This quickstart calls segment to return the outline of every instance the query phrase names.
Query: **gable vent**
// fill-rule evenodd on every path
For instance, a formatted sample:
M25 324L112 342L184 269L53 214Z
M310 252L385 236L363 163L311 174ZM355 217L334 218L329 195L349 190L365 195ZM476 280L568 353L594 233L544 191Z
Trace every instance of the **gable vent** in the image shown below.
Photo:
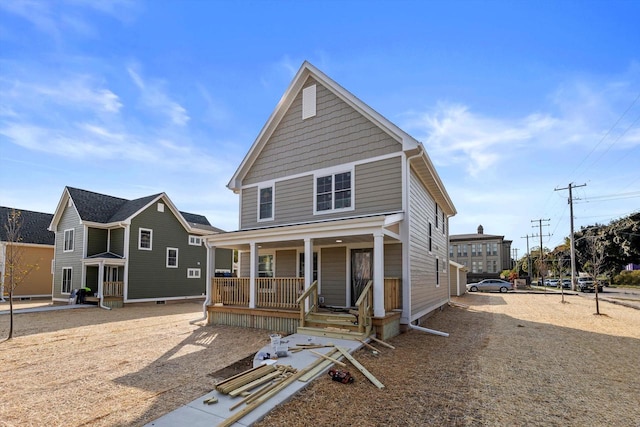
M302 100L302 120L312 117L316 115L316 85L312 85L303 89Z

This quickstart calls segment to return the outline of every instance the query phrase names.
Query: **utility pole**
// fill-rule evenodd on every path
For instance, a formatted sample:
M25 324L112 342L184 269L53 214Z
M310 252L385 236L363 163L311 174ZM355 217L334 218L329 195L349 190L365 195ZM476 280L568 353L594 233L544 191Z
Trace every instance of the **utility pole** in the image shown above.
M575 253L574 228L573 201L572 192L572 188L581 187L586 186L586 184L576 185L572 183L569 183L567 188L557 188L553 191L558 191L568 189L569 193L568 203L570 206L570 250L571 272L571 289L576 292L576 276Z
M545 290L546 292L546 287L544 281L544 258L542 238L543 236L542 232L543 222L547 222L551 220L549 219L538 219L536 220L531 220L532 223L537 222L538 222L539 226L540 249L540 273L541 277L542 285L545 286ZM544 226L549 226L549 224L544 224ZM549 234L545 236L550 236ZM534 227L536 226L531 226Z
M513 248L512 251L512 258L513 256L516 262L515 263L515 264L517 268L517 266L518 258L518 248ZM512 267L513 269L513 265L512 263ZM515 257L514 255L515 253ZM516 270L518 269L516 268Z
M530 286L532 283L532 271L531 256L529 248L529 237L536 237L532 235L532 236L527 235L520 238L526 238L527 244L527 248L528 268L528 273L529 281L528 285Z

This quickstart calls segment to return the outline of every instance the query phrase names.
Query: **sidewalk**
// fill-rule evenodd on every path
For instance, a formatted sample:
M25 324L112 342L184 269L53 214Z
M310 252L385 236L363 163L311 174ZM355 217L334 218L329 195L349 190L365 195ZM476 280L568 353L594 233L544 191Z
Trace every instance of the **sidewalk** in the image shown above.
M205 426L209 427L218 425L231 416L243 409L244 405L239 406L232 411L228 409L242 399L240 397L234 398L228 395L222 394L215 390L203 396L174 411L169 413L154 421L145 425L145 427L164 427L185 426L196 427ZM295 381L276 395L236 422L233 426L248 426L258 421L276 406L288 400L296 393L310 383L313 379L307 382ZM352 353L363 345L357 341L296 334L283 337L282 343L287 345L291 348L298 344L305 344L312 343L325 344L332 343L343 348ZM288 352L288 357L278 359L278 364L289 365L299 370L306 368L315 362L319 357L306 350L295 353ZM273 353L271 346L265 346L256 355L254 359L254 367L258 366L264 362L258 359L257 355L261 352ZM203 403L203 400L216 396L218 403L210 405ZM313 350L324 354L331 350L331 348L322 348ZM318 374L318 376L325 374L326 370Z
M14 302L14 308L13 313L16 314L29 313L51 311L74 309L91 308L96 308L96 305L86 304L70 304L66 305L62 304L58 305L45 305L36 307L26 308L17 308ZM0 304L0 315L9 314L10 310L9 301Z

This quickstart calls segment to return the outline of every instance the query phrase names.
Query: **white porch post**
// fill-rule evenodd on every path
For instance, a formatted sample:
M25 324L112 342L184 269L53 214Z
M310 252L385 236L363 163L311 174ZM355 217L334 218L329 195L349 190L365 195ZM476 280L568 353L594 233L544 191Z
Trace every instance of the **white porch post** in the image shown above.
M250 242L250 291L249 308L256 308L256 280L258 265L258 254L256 242Z
M210 301L213 295L212 290L212 280L215 276L215 271L216 261L215 263L216 247L212 246L207 248L208 257L207 261L206 270L206 276L207 278L205 290L206 294L206 301Z
M382 232L376 232L374 235L374 247L373 290L374 317L385 317L384 298L384 236Z
M304 281L304 288L305 290L309 289L313 281L313 239L309 238L304 238L304 258L305 262ZM309 311L309 300L308 297L305 301L305 311Z

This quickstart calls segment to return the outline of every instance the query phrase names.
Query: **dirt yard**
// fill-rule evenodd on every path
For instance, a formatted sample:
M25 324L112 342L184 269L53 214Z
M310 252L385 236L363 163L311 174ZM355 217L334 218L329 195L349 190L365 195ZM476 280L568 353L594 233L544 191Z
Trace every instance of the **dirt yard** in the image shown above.
M436 425L473 426L497 425L640 426L640 362L640 311L608 303L601 303L602 316L595 316L595 302L579 296L565 296L568 303L562 304L559 295L508 294L472 294L456 300L469 308L450 307L433 315L423 326L450 333L448 338L412 331L389 340L397 349L381 349L379 356L360 349L354 356L386 386L380 391L350 365L348 369L357 378L354 384L343 385L323 376L285 404L271 412L258 426ZM191 325L187 321L200 317L200 304L187 303L164 305L143 305L110 311L89 309L16 315L15 339L0 343L0 372L3 392L0 396L0 426L140 426L210 391L218 379L234 372L233 366L246 368L246 358L270 341L265 331ZM0 337L6 336L9 316L1 315Z

